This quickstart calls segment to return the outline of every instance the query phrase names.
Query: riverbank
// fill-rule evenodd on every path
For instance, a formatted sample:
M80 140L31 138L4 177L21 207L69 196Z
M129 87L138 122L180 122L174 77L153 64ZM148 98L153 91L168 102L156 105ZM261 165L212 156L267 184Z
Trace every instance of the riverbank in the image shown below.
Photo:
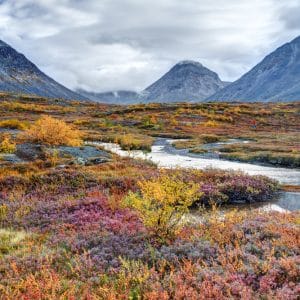
M131 157L133 158L149 160L155 163L160 167L171 168L181 167L182 168L193 168L197 169L216 168L224 170L229 170L242 171L252 175L263 175L279 181L282 185L293 185L297 186L300 185L300 170L296 169L280 168L270 167L252 164L227 161L216 158L204 158L196 154L189 153L188 149L177 149L171 144L177 140L159 138L156 141L152 147L150 153L145 153L141 151L128 151L122 150L118 144L111 143L93 142L92 144L100 146L107 150L117 154L123 157Z

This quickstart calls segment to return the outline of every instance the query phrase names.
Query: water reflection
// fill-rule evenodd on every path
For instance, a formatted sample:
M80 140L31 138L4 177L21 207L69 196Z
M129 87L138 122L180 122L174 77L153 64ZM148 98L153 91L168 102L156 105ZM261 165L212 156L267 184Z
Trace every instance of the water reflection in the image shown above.
M229 210L233 208L237 208L238 206L238 210L250 210L255 208L259 208L266 211L270 211L269 210L282 212L295 211L300 209L300 193L296 192L281 192L271 201L266 203L266 202L253 203L249 204L242 204L237 206L233 205L228 205L223 207L222 210Z

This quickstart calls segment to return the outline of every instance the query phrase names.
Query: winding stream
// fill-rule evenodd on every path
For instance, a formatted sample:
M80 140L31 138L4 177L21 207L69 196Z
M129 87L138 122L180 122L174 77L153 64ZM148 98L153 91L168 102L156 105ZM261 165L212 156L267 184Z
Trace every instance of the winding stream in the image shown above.
M263 175L273 179L278 180L281 184L294 185L300 185L300 169L293 169L273 167L218 159L213 157L206 157L202 155L189 153L187 149L176 149L171 144L177 140L170 139L158 138L152 147L150 153L146 153L142 151L128 151L122 150L118 144L111 143L93 142L92 144L100 146L106 150L110 151L124 157L129 157L149 160L155 163L160 167L175 168L175 167L203 169L210 168L216 168L226 170L242 171L251 175ZM259 205L263 205L267 210L269 205L269 209L284 211L285 210L291 211L300 209L300 193L283 192L271 203L267 204L256 204Z

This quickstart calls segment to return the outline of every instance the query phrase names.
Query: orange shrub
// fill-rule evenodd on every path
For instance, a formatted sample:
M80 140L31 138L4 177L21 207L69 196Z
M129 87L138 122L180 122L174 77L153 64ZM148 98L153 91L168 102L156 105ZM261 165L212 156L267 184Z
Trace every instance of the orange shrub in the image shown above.
M20 135L20 138L23 140L57 146L60 145L79 146L82 144L81 133L77 130L65 123L64 121L56 119L46 115L44 115L33 124L30 128Z

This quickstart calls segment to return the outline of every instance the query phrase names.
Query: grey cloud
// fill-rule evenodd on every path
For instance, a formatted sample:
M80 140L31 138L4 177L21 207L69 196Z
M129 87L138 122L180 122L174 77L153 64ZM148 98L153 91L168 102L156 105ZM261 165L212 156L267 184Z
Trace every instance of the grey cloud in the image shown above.
M299 33L300 29L300 6L299 1L297 1L298 3L297 5L296 0L293 5L287 7L282 9L281 14L281 19L283 22L287 30L297 30Z
M297 17L300 7L299 0L287 0L283 2L276 0L212 0L100 0L9 0L0 2L0 29L4 39L26 55L52 77L71 88L84 88L96 91L105 91L113 89L130 89L141 90L164 73L179 60L186 59L198 60L216 72L225 80L233 80L249 69L277 46L293 38L299 29Z

